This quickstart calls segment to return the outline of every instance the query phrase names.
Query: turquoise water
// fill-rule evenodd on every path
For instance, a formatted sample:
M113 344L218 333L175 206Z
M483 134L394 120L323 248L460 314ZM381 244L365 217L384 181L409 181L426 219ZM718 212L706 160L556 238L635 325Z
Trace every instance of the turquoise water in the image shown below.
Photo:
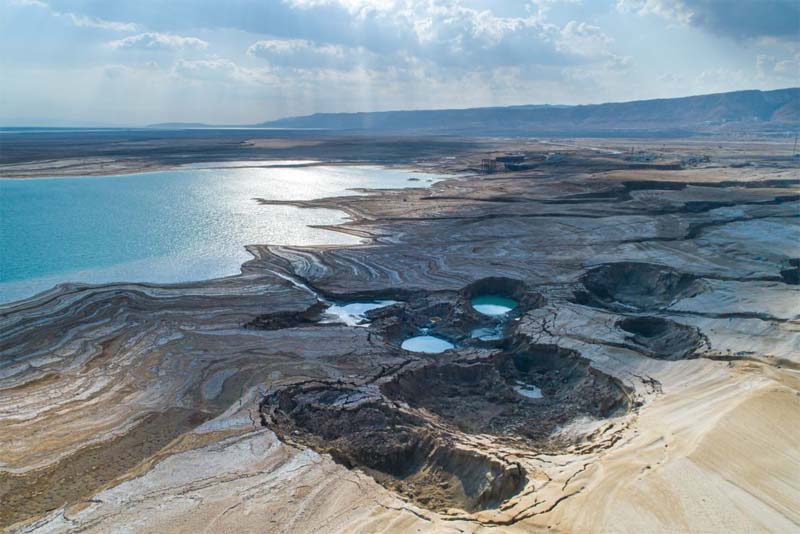
M293 168L259 168L187 169L116 176L39 179L0 179L0 303L25 298L64 282L108 283L120 281L166 283L206 279L237 274L241 264L250 258L243 246L249 244L316 245L357 243L359 239L342 233L312 228L307 225L336 224L347 219L340 211L259 205L253 198L277 200L303 200L348 194L350 188L385 188L420 187L420 183L409 178L440 179L407 171L367 166L305 166Z
M473 308L480 313L487 315L496 316L504 315L512 310L517 306L517 302L515 300L495 295L487 295L474 298L471 303Z
M422 336L418 336L407 339L402 343L401 348L405 350L413 352L434 353L439 353L455 348L453 344L443 339L434 336L424 335Z

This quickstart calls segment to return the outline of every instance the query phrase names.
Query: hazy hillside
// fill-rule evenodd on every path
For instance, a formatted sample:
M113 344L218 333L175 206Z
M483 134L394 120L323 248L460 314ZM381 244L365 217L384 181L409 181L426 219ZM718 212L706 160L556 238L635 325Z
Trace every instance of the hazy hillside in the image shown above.
M800 124L800 87L770 91L751 90L680 98L572 106L525 106L438 110L401 111L354 113L324 113L265 122L261 126L293 128L320 128L342 130L375 130L392 131L417 130L459 132L501 132L583 133L685 130L704 131L730 128L779 129L791 128Z

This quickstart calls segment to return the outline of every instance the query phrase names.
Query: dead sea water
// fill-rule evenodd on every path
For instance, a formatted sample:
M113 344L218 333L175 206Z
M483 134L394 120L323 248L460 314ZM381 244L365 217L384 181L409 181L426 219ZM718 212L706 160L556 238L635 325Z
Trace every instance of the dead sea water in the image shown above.
M246 162L248 167L196 168L114 176L31 179L0 179L0 303L23 299L64 282L104 283L123 282L175 283L235 275L250 257L244 247L249 244L311 245L358 243L357 237L308 226L342 223L347 217L339 211L258 204L254 198L274 200L302 200L354 194L350 189L421 187L443 177L372 166L301 166L295 161L282 163L288 167L275 167L279 162L260 162L268 167L251 167L259 162Z

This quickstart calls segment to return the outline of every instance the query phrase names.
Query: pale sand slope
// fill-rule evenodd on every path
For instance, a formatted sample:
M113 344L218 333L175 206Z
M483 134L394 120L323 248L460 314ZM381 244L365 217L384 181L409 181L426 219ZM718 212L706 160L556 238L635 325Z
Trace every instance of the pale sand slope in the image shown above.
M797 394L797 372L783 377L767 377L771 373L759 364L738 364L729 370L715 372L706 379L702 369L694 379L685 375L686 383L665 387L666 394L642 410L638 423L639 435L626 446L612 452L586 474L587 490L556 511L552 520L570 531L643 532L740 532L757 531L790 532L798 530L800 522L800 398Z
M800 528L800 376L796 371L770 368L757 362L677 361L650 375L661 381L664 392L642 408L634 427L625 434L625 443L602 454L563 486L566 497L549 513L538 515L509 527L489 527L466 521L450 521L397 499L369 477L344 468L308 450L298 450L280 443L269 430L254 431L247 416L225 415L220 417L239 429L217 430L212 422L172 445L174 450L201 445L168 457L140 476L98 494L91 502L57 511L19 531L144 532L394 532L401 531L456 532L501 531L522 532L546 529L569 532L792 532ZM223 440L224 432L234 434Z

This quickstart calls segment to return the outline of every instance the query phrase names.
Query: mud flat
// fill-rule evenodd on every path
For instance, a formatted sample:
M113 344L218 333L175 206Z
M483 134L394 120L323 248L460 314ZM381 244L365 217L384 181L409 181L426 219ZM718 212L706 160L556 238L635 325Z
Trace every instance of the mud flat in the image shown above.
M496 141L496 148L526 152L536 164L523 172L462 176L430 187L291 203L299 206L341 209L352 217L342 228L371 240L353 247L248 247L253 256L239 276L183 285L66 285L0 310L0 525L13 532L199 531L352 532L602 531L641 532L795 531L800 527L800 292L797 282L800 234L799 163L774 146L703 147L694 142L653 143L646 163L629 158L628 145L612 140L601 143L609 152L566 146L524 141ZM448 153L427 154L412 164L442 172L470 172L487 153L465 145L456 160ZM455 347L438 354L402 350L403 341L420 334L447 340ZM507 313L487 316L472 305L514 302ZM295 145L302 159L321 145Z

